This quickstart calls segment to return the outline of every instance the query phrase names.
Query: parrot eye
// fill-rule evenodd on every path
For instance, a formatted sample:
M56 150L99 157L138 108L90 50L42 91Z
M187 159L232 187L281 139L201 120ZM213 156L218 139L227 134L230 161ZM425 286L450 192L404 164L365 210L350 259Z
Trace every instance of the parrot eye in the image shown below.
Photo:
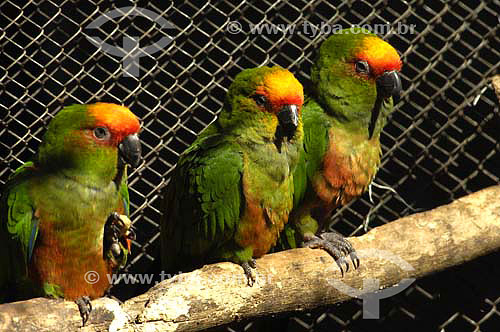
M358 73L368 74L370 70L368 63L365 61L360 60L355 63L355 68Z
M267 98L263 95L258 94L253 97L253 98L258 106L265 106L267 102Z
M94 136L98 139L101 140L108 139L110 135L110 134L107 128L103 127L96 127L93 131Z

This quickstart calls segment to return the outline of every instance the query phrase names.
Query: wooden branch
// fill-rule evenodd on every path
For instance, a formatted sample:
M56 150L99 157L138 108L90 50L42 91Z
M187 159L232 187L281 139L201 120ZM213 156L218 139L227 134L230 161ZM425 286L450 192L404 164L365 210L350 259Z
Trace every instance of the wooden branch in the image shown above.
M494 89L496 93L496 95L499 101L500 101L500 75L496 75L494 76L493 76L491 80L492 80L492 84Z
M342 278L334 260L321 249L298 249L267 255L257 261L257 280L253 287L247 287L241 266L229 263L221 263L206 266L198 270L180 275L160 283L144 294L129 300L120 306L116 301L106 298L93 301L94 310L86 327L80 329L81 322L76 305L67 301L40 299L0 305L0 330L13 331L51 331L55 330L76 331L196 331L243 319L296 310L303 310L347 300L351 297L338 289L339 281L356 289L363 289L363 280L378 279L382 289L396 284L403 278L416 278L463 263L500 248L500 186L495 186L462 198L448 205L401 219L379 227L362 236L350 239L362 257L360 269L350 271ZM411 265L407 268L396 260L401 259Z

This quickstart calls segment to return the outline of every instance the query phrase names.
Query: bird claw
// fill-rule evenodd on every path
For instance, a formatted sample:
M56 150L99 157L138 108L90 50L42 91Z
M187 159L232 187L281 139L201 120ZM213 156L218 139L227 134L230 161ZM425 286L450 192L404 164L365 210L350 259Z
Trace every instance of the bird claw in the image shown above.
M254 270L257 266L256 264L256 260L252 258L251 260L244 262L240 264L242 267L244 271L247 278L247 282L248 286L252 287L255 282L256 279L254 274L253 273L253 268Z
M325 232L316 237L316 235L304 237L304 242L301 247L312 248L321 248L328 252L335 260L340 269L342 277L349 271L349 264L345 257L349 256L355 269L359 268L360 261L351 243L338 232Z
M109 218L107 223L109 228L108 233L109 237L117 240L122 237L126 237L131 239L135 239L135 233L132 229L132 224L129 218L125 215L118 214L117 212L112 212Z
M92 305L89 297L87 296L83 296L75 300L76 305L77 304L82 320L82 327L84 327L92 311Z
M133 225L130 225L130 226L125 235L126 237L127 238L131 240L136 240L136 233L135 233Z
M114 258L117 259L122 255L122 249L119 244L120 239L129 240L136 240L136 235L130 220L126 215L122 215L115 212L110 214L104 228L105 240L105 248L109 248Z

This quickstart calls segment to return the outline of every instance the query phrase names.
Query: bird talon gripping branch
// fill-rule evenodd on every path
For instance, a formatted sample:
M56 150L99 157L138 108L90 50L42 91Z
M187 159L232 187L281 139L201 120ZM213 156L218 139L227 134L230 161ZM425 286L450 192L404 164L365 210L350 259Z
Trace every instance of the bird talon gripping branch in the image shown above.
M75 302L77 304L81 318L82 318L82 326L83 328L86 324L88 320L93 309L92 306L90 299L88 296L83 296L76 299Z
M256 277L254 273L254 269L257 267L255 259L251 259L251 260L242 263L241 265L247 278L247 283L251 288L255 282L256 281Z
M359 260L350 242L338 232L324 232L318 236L314 235L305 237L308 239L302 245L302 247L311 248L322 248L332 256L341 271L342 276L349 271L349 264L345 257L350 257L353 265L355 269L359 267Z

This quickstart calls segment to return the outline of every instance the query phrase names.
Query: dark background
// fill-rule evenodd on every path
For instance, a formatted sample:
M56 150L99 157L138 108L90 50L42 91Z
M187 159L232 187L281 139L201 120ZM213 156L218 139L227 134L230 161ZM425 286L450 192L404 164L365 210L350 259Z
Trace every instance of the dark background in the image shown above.
M346 235L362 235L362 221L370 213L370 227L375 227L406 215L448 203L464 195L498 183L500 175L500 127L499 106L489 79L498 72L500 43L498 30L500 5L493 1L374 1L283 1L233 2L229 1L147 2L61 1L59 6L52 1L10 1L0 1L0 187L13 170L32 157L50 118L66 104L105 101L127 105L141 118L144 164L130 174L132 216L138 234L126 271L136 273L150 270L157 257L154 249L158 245L159 191L166 183L179 155L216 116L222 105L225 92L235 75L244 68L262 65L280 65L292 70L307 88L310 67L317 47L327 36L302 33L250 34L250 25L261 23L286 24L340 24L345 27L355 24L416 24L415 34L390 33L384 36L401 54L404 65L402 71L404 92L381 137L384 157L376 182L394 188L397 192L374 188L373 205L367 195L338 210L334 217L334 227ZM361 303L356 300L306 313L294 313L234 324L226 329L233 331L287 330L292 331L500 331L500 316L497 306L500 301L500 255L496 253L419 280L402 293L381 302L381 319L363 321ZM124 77L120 58L100 51L85 36L98 36L110 44L121 45L123 35L139 36L141 46L149 45L164 36L174 38L168 46L154 54L140 59L140 77ZM162 29L144 17L124 17L109 21L98 29L84 28L105 11L135 5L156 12L172 24L172 28ZM120 284L111 289L115 296L125 299L142 291L140 287ZM229 21L241 22L244 32L232 35L225 30Z

